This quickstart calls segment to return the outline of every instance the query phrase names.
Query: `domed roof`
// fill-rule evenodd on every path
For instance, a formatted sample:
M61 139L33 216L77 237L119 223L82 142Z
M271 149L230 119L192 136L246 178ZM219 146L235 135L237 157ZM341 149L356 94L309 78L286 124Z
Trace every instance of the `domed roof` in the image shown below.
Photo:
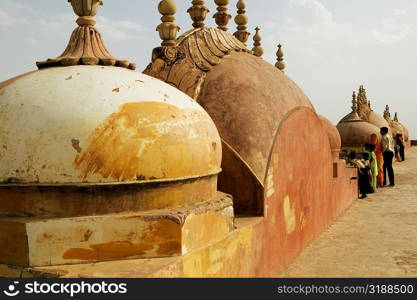
M197 100L212 117L218 128L223 140L233 147L255 172L259 178L263 178L266 170L270 152L273 145L275 136L280 124L290 111L298 107L307 107L314 110L313 106L308 98L298 86L289 77L269 63L253 55L243 52L232 52L224 61L209 72L202 86Z
M328 135L330 144L331 150L335 151L339 151L341 148L341 138L339 132L332 122L326 118L320 115L319 116L319 117L327 134Z
M379 128L372 124L360 119L356 112L352 112L348 118L346 118L337 125L337 128L340 134L343 148L362 148L365 143L369 142L371 134L379 134L380 130Z
M390 128L388 123L383 116L378 114L373 111L372 110L368 116L368 122L374 125L379 128L384 127Z
M271 149L273 145L275 136L280 124L287 113L298 107L307 107L314 110L310 101L300 88L286 75L277 68L260 58L252 54L243 43L227 32L214 28L200 28L190 31L178 38L176 51L181 54L168 56L159 48L155 48L153 62L146 68L145 73L169 82L198 101L214 120L222 138L251 168L259 179L263 182Z
M391 121L390 125L393 136L395 136L397 134L405 134L404 128L399 122L392 120L394 121Z
M206 112L194 101L182 92L154 78L122 68L99 66L73 66L69 67L50 68L26 74L0 84L0 161L0 183L86 183L119 182L190 177L219 172L221 160L221 141L216 127Z

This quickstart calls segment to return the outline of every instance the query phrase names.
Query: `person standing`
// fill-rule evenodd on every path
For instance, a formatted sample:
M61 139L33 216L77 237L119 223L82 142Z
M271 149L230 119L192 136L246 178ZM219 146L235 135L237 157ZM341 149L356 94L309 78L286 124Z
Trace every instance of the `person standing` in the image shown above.
M388 132L389 131L387 127L383 127L380 129L381 137L382 149L384 161L384 167L383 165L384 173L384 184L386 187L387 183L387 172L388 174L389 179L390 183L390 186L395 186L395 178L394 171L392 165L394 157L395 150L394 149L394 141L392 137Z
M399 148L399 151L400 161L404 161L405 159L405 147L403 138L402 134L397 134L396 137L396 144Z
M382 139L378 138L377 134L372 134L371 137L371 142L369 142L375 146L375 153L378 167L377 186L380 187L383 185L384 179L384 174L383 168L384 162L382 148L381 140Z
M378 169L377 160L375 152L375 145L374 145L370 143L366 143L364 146L365 150L369 153L369 160L370 164L369 165L371 173L371 184L373 192L376 192L377 187L377 183Z
M357 156L356 152L353 151L349 153L349 164L354 167L358 168L358 182L360 197L358 198L362 199L367 198L367 194L369 193L370 189L369 178L366 167L365 162L365 161L358 159Z

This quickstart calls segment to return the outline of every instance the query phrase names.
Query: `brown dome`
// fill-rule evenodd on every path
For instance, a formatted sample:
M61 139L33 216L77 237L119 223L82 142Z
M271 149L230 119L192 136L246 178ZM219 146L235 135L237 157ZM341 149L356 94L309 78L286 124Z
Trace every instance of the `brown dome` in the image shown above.
M326 132L328 136L330 144L330 146L332 154L334 160L337 160L341 147L341 138L339 132L332 122L326 118L320 115L319 116L319 117Z
M390 125L392 133L394 137L398 134L402 134L405 135L404 127L398 122L396 121L392 121Z
M205 108L215 122L223 140L227 142L249 165L260 179L264 178L269 156L276 132L284 116L293 109L302 106L313 109L312 105L307 97L291 79L272 65L251 54L239 52L233 52L220 64L207 73L207 77L202 87L197 101Z
M254 55L238 40L227 32L214 28L200 28L184 33L177 41L178 46L175 53L168 55L160 47L154 50L153 62L148 66L144 73L161 79L175 86L197 100L209 114L217 125L223 141L247 163L260 182L264 180L270 153L279 125L288 112L298 107L307 107L314 110L310 101L300 88L286 75L274 66Z
M219 189L234 196L236 212L246 214L262 214L262 201L267 171L277 134L281 126L291 113L302 108L310 110L314 113L314 109L309 99L290 78L277 68L251 53L243 43L227 32L214 28L205 27L189 31L177 39L177 47L169 52L161 48L154 49L152 62L144 72L171 84L192 97L209 113L219 130L223 143L223 153L222 172L219 179ZM243 209L235 203L240 203L248 209L254 202L259 203L248 210ZM241 189L242 184L248 187L243 196Z
M372 111L369 115L368 118L369 123L373 124L374 125L379 128L384 127L390 128L388 123L383 116L380 115Z
M359 118L358 114L353 112L350 117L341 122L336 126L340 134L342 142L342 148L357 149L362 149L365 143L369 142L371 134L379 134L380 129L374 125Z

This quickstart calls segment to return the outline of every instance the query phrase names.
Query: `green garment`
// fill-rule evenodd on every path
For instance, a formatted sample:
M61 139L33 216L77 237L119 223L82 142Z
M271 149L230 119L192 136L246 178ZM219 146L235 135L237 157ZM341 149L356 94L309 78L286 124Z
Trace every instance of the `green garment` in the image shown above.
M369 153L370 159L370 168L373 176L378 176L378 168L376 156L374 152L370 152L372 153Z

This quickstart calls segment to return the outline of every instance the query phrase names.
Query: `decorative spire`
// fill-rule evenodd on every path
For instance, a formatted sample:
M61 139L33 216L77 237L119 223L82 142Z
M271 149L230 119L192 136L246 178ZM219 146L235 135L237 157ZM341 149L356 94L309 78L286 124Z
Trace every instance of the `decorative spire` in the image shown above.
M264 50L261 46L261 42L262 38L260 34L259 35L260 28L258 27L255 28L256 33L253 38L254 42L254 48L251 50L253 51L255 56L260 57L262 57Z
M232 17L228 12L227 4L228 5L229 4L229 0L215 0L216 5L218 6L217 9L217 13L214 14L215 21L218 26L218 28L224 31L227 31L228 29L227 25Z
M398 117L397 111L396 113L395 111L394 121L399 122Z
M384 113L384 115L383 115L385 119L389 120L391 116L389 109L389 107L390 106L386 105Z
M277 68L283 72L284 72L286 66L284 62L284 54L282 50L282 46L280 43L278 46L278 50L276 54L277 58L277 63L275 65Z
M63 66L86 65L100 65L124 67L124 68L135 69L136 65L125 60L118 60L111 55L106 48L99 32L94 26L96 22L94 19L97 13L99 6L103 4L103 0L68 0L71 4L74 11L79 17L76 22L80 26L73 31L67 47L63 53L58 57L54 59L50 59L36 63L39 69L51 67Z
M237 4L238 11L236 12L238 13L236 17L235 18L235 22L238 26L237 25L237 30L234 34L235 37L244 44L246 45L246 43L250 35L250 34L247 30L248 18L246 14L246 5L244 1L245 0L239 0Z
M192 3L192 7L189 8L187 12L190 14L192 20L194 21L193 26L195 28L200 28L205 27L205 23L204 22L209 12L209 10L205 5L205 1L203 0L193 0Z
M177 34L180 29L180 27L174 23L175 19L175 14L177 10L176 4L174 0L164 0L159 2L158 8L159 14L163 15L161 19L162 23L155 29L159 32L160 37L162 40L161 44L163 47L176 46L176 38Z
M367 105L368 103L366 91L363 85L360 85L359 90L358 96L357 99L358 101L358 105L362 104L366 104Z
M353 91L352 100L352 113L357 113L358 111L358 106L357 99L355 91Z

